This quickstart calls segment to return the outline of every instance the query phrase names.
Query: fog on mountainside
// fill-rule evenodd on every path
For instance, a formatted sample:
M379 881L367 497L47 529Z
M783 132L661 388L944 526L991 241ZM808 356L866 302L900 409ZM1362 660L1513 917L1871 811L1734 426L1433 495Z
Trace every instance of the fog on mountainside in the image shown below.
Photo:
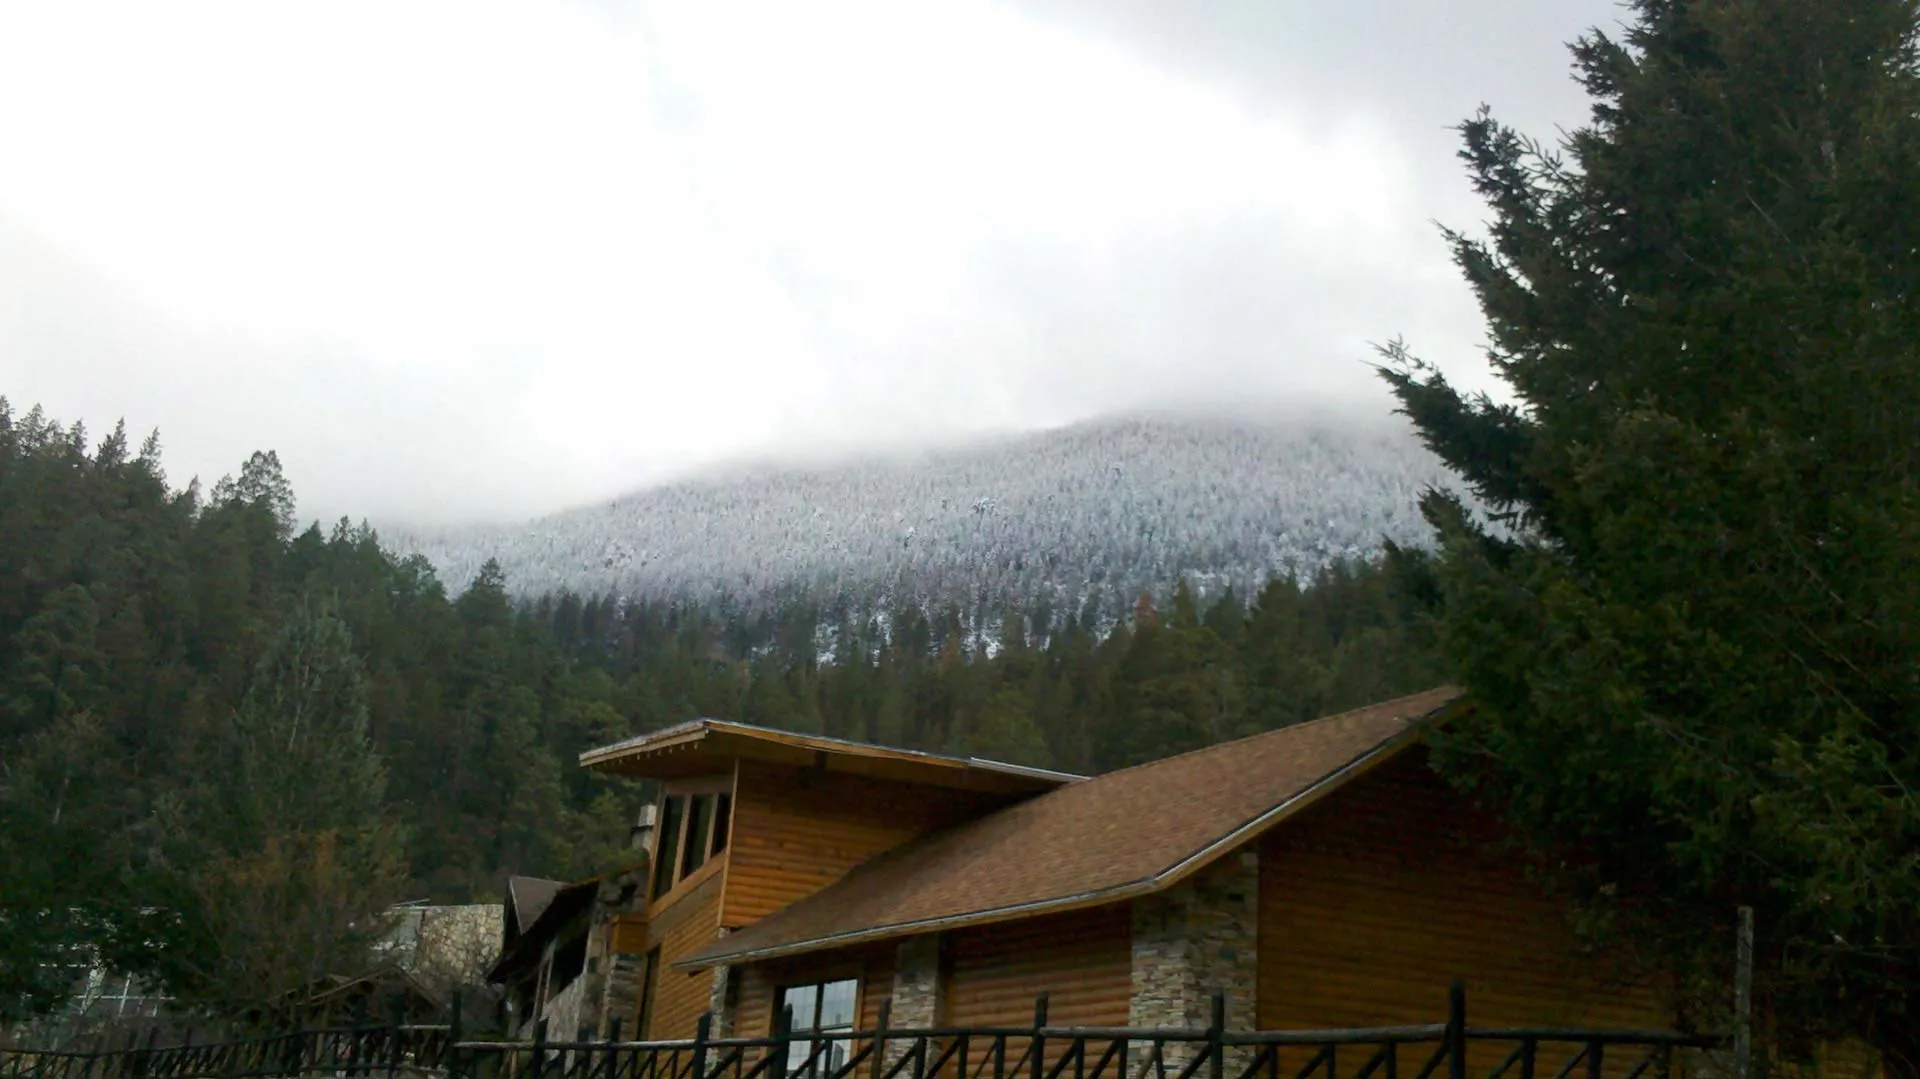
M641 598L729 598L755 605L796 592L861 604L934 601L981 605L1045 598L1060 608L1118 614L1144 589L1163 589L1184 576L1204 593L1231 583L1246 592L1273 574L1303 574L1377 548L1383 539L1419 545L1428 533L1414 503L1423 488L1447 483L1439 463L1400 426L1137 417L1101 421L913 457L690 480L520 525L382 533L398 550L428 555L446 582L468 582L488 558L498 558L512 589L525 596L560 590Z

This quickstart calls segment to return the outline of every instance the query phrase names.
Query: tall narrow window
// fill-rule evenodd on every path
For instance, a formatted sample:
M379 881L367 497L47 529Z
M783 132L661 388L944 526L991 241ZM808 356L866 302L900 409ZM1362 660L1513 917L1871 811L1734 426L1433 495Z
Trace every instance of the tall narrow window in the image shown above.
M657 994L660 948L656 946L646 954L642 973L640 997L634 1031L636 1040L647 1040L651 1035L650 1026L654 1000Z
M732 798L729 793L718 794L714 819L712 850L716 856L727 848L730 824Z
M658 899L670 889L675 879L674 872L675 855L679 846L681 817L684 797L672 797L664 800L655 848L656 860L653 871L652 899Z
M699 868L706 860L713 819L715 797L711 795L700 795L691 799L688 815L688 823L685 849L678 876L683 879Z

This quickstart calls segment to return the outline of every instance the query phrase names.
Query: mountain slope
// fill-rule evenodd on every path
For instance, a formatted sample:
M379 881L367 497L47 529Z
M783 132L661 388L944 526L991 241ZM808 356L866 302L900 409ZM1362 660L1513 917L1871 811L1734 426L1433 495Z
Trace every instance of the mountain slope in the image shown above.
M520 525L382 534L399 550L425 554L456 588L472 578L487 557L499 558L516 593L535 594L560 589L653 598L730 596L751 604L796 592L858 604L913 600L985 605L1016 599L1120 610L1143 588L1161 588L1183 575L1207 586L1253 587L1273 573L1303 572L1377 548L1382 538L1417 545L1427 532L1414 504L1421 489L1446 480L1439 463L1398 426L1280 425L1212 418L1131 418L1101 421L928 454L683 481Z

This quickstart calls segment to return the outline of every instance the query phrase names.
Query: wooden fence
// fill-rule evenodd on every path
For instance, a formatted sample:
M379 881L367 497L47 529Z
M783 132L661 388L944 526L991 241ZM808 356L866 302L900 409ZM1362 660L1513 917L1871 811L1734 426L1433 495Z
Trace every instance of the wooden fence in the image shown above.
M1047 998L1038 998L1032 1025L1014 1028L889 1029L885 1003L875 1030L827 1033L779 1033L763 1038L714 1037L711 1015L701 1017L695 1038L673 1041L622 1041L617 1025L606 1040L549 1040L543 1023L529 1040L506 1041L463 1038L457 1007L451 1024L322 1028L198 1045L133 1044L91 1052L0 1049L0 1079L401 1079L407 1077L442 1079L1672 1079L1688 1052L1719 1047L1718 1039L1660 1031L1469 1026L1464 992L1456 985L1445 1020L1425 1025L1357 1029L1234 1032L1224 1028L1225 999L1215 996L1210 1026L1190 1029L1052 1027L1047 1022Z

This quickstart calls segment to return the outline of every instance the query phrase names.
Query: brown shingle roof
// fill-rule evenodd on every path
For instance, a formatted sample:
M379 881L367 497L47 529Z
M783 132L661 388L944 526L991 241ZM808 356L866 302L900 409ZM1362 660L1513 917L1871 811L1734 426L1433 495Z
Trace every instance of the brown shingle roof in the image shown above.
M552 901L556 893L565 886L565 882L524 876L510 876L508 880L508 906L507 917L513 918L515 927L520 932L527 931Z
M1418 723L1458 695L1453 689L1438 689L1076 782L878 856L813 895L706 946L678 965L699 966L777 956L957 925L996 921L1122 899L1167 888L1407 742Z

